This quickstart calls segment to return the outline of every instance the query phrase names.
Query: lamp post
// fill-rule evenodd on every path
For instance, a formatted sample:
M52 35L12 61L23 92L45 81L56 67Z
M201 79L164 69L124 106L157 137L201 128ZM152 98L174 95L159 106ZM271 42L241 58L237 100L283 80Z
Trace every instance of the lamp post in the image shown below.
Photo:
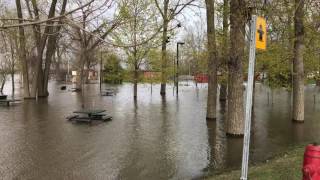
M176 57L177 55L176 60L176 79L175 77L176 83L175 81L176 85L176 93L178 97L178 85L179 79L178 81L179 71L179 45L183 45L186 43L182 42L177 42L177 53Z

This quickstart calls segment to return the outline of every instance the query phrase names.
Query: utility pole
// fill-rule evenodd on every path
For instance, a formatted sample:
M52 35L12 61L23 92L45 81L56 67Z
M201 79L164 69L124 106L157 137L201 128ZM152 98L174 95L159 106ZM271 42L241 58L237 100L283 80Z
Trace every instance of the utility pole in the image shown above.
M179 71L179 45L183 45L186 43L182 42L177 42L177 53L176 57L177 55L176 60L176 79L175 77L176 83L176 94L178 97L178 87L179 79L178 81Z

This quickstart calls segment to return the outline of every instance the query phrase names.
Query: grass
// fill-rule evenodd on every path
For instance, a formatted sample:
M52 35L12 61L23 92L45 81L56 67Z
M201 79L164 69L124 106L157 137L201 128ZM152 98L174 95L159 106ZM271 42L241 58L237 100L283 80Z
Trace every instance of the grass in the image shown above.
M248 179L257 180L302 180L302 166L304 150L304 147L296 147L284 153L265 163L254 166L249 166ZM207 180L240 180L240 170L235 170L237 171L226 172L222 174L213 176L207 178Z

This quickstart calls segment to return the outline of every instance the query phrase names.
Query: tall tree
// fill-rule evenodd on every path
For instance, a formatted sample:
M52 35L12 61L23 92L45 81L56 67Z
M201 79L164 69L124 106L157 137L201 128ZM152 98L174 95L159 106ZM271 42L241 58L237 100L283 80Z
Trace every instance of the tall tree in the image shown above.
M208 51L208 87L207 108L207 119L216 119L216 112L217 90L217 56L216 43L215 32L214 7L214 0L206 0L207 24L207 35L208 47L207 45Z
M295 9L296 9L294 17L294 30L295 34L294 47L293 70L293 103L292 116L293 120L298 121L304 121L304 68L303 63L304 41L304 26L303 22L304 16L304 0L295 0Z
M34 42L36 46L36 62L33 71L34 74L32 80L31 92L31 96L32 98L36 98L38 96L46 96L49 94L45 94L44 91L42 84L43 80L43 68L42 70L43 62L43 56L49 35L53 26L53 21L47 21L46 25L47 25L43 30L39 24L33 26L34 40ZM34 0L31 1L31 6L29 0L26 0L26 2L29 14L31 19L41 20L40 19L40 11L38 2ZM55 11L57 3L57 0L53 0L50 6L48 15L48 19L53 18L55 15ZM32 5L32 10L31 8Z
M176 1L172 0L165 0L161 3L159 3L159 0L154 0L157 8L161 16L162 20L162 38L161 53L162 51L161 60L162 63L161 68L161 83L160 94L165 96L166 92L167 72L168 63L167 50L167 45L169 37L168 36L169 31L170 33L170 28L169 26L171 21L178 15L187 7L192 4L195 0L185 0L187 1L179 0ZM176 25L179 27L180 25L181 24Z
M156 13L153 5L150 0L122 0L120 3L120 7L122 14L126 18L128 22L120 26L113 33L118 45L130 44L130 46L126 46L122 48L125 52L128 58L128 67L133 70L133 89L134 99L136 99L138 93L137 89L138 85L139 77L140 66L145 62L147 56L151 49L159 46L159 40L158 36L160 29L157 24L156 18Z
M227 134L236 135L242 135L244 130L244 123L243 100L243 69L242 62L244 58L245 36L245 27L246 19L245 10L246 8L245 1L241 0L231 0L230 3L230 57L228 65L229 66L228 85L228 114L227 129Z

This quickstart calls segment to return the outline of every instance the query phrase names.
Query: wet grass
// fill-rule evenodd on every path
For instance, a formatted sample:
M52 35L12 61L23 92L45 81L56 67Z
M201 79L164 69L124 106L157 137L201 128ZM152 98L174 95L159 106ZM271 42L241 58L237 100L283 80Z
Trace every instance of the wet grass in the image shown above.
M302 180L302 166L304 150L304 147L295 147L285 153L279 155L273 159L261 164L249 167L248 179L257 180ZM222 174L213 176L206 178L209 180L240 180L240 170L235 170L237 171L226 172Z

